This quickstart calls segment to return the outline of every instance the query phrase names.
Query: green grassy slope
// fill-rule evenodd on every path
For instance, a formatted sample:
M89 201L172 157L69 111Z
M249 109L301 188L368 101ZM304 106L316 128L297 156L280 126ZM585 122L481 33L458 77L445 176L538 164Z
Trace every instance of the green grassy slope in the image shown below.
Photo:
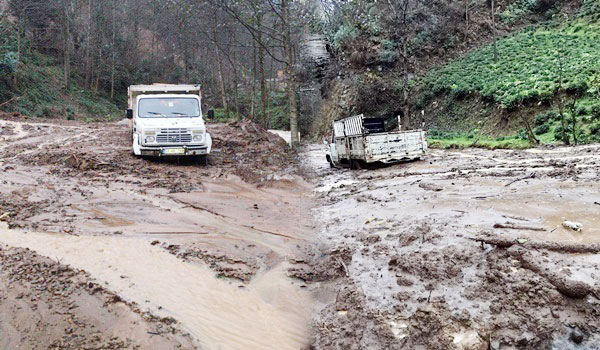
M431 94L448 93L455 95L471 95L476 94L499 103L504 108L512 108L530 101L549 100L554 97L561 83L565 91L581 91L593 93L597 91L600 75L600 25L580 21L558 27L530 29L497 41L497 60L494 54L494 45L488 45L469 54L464 58L433 71L424 78L426 88Z
M417 107L426 109L435 104L439 118L444 118L444 114L455 116L455 120L446 123L448 130L432 130L431 135L434 146L443 147L478 146L494 148L525 148L529 142L524 130L525 120L529 121L536 137L542 143L577 143L600 142L600 0L584 0L579 17L561 24L544 24L526 29L498 40L495 45L489 44L478 49L457 60L431 71L420 80L421 89L416 102ZM494 130L486 135L479 130L484 119L491 115L504 120L506 125L512 125L512 130ZM452 132L452 127L461 123L462 132ZM470 131L464 131L464 124L471 124ZM515 129L513 125L520 125L521 130ZM505 122L512 118L514 123Z
M107 99L94 94L90 91L82 88L76 83L72 83L69 89L65 89L63 75L62 66L50 58L33 52L23 57L15 72L0 79L0 102L14 100L1 109L8 112L18 112L24 115L35 117L51 117L87 120L111 120L124 116L116 105Z

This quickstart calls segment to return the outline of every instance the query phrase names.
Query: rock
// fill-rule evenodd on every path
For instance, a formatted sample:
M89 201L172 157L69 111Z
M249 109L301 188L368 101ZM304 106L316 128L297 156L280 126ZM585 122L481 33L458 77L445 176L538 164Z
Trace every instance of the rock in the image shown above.
M432 183L421 182L420 184L419 182L419 187L427 191L431 191L438 192L443 190L443 187L440 186Z
M579 344L583 342L584 336L583 332L577 328L574 328L571 332L569 338L570 340L576 344Z
M562 223L563 227L571 229L575 231L582 231L583 227L583 224L577 222L569 221L567 220Z
M491 340L489 344L489 350L500 350L500 341L498 340Z

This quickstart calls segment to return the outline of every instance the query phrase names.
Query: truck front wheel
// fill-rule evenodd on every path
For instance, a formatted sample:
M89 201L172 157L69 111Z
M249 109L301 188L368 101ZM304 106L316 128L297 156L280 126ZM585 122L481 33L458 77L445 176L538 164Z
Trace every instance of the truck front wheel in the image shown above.
M204 154L206 155L201 155L197 156L197 161L199 165L204 166L208 166L208 155Z

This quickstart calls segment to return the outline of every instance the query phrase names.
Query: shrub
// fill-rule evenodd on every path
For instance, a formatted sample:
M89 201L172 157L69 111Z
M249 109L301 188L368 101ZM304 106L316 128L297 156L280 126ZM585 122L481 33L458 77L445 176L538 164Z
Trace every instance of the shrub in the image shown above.
M600 122L595 122L589 126L590 135L596 136L600 136Z
M355 39L359 36L359 32L354 26L348 25L342 25L334 35L333 43L336 48L341 48L347 45L351 41Z
M0 57L0 76L2 75L6 75L14 73L16 70L18 62L17 60L17 56L15 52L8 52L6 53Z
M534 129L534 133L537 135L541 135L549 132L550 130L550 126L547 124L543 124L536 126Z

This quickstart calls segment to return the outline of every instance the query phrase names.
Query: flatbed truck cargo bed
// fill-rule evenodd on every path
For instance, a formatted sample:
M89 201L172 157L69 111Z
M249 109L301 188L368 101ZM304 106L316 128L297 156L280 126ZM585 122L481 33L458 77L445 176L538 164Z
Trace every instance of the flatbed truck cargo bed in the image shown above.
M384 118L369 118L360 115L333 122L333 132L326 160L333 166L349 166L353 168L360 168L371 163L392 163L419 158L425 154L427 150L426 132L420 129L413 130L385 132Z

